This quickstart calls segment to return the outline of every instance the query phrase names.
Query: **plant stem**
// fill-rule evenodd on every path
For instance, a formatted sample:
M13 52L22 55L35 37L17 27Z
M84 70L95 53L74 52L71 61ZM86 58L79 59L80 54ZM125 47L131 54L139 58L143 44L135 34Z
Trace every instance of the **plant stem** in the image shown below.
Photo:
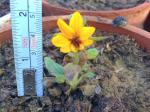
M79 64L79 54L77 53L73 53L73 63L75 64Z
M101 36L97 37L91 37L90 39L94 40L95 41L101 41L105 39L105 37Z

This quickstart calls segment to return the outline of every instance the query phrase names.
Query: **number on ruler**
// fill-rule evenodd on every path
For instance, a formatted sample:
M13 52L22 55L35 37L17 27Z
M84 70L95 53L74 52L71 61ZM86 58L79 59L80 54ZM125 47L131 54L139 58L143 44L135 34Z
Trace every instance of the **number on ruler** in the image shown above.
M26 17L27 15L27 13L25 12L19 12L19 16L23 16Z
M30 15L30 18L35 18L35 15L31 14L33 15Z
M37 55L37 52L36 51L32 51L31 54L32 55Z
M32 37L31 40L31 48L34 49L37 47L37 38L36 37Z
M22 40L22 47L24 48L28 48L29 46L29 39L27 37L23 37Z
M22 58L22 61L28 61L29 59L29 57L26 57Z

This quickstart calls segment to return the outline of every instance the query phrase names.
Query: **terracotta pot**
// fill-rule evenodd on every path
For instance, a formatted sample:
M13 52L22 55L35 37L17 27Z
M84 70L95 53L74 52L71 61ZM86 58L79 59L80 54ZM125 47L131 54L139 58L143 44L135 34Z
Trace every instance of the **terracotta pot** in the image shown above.
M143 25L147 17L150 12L150 3L146 2L142 4L141 4L138 6L132 8L126 9L117 10L107 11L93 11L83 10L79 10L83 15L92 16L99 16L111 19L113 19L118 16L123 16L127 19L129 24L134 25L139 27L143 27ZM70 14L75 11L73 10L61 7L56 6L51 4L49 4L47 0L44 0L43 3L43 13L45 16L54 15L61 15Z
M98 29L102 30L103 31L109 32L122 34L131 36L133 38L139 43L142 48L145 48L150 54L150 33L145 31L141 29L131 25L127 25L123 27L113 27L111 23L112 23L112 20L104 18L88 16L84 17L87 19L88 25L94 26ZM44 32L49 31L58 26L57 25L56 23L58 18L59 17L65 19L63 20L68 20L69 16L52 16L50 17L44 17L43 20L43 30ZM12 35L11 34L11 26L10 24L6 26L4 27L6 28L1 29L0 32L0 44L1 44L7 41L7 40L11 40Z

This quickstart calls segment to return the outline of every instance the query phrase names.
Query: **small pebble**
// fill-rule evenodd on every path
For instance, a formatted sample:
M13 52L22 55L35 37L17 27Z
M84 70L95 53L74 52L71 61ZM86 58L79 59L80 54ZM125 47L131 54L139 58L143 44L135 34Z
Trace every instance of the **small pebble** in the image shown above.
M42 103L43 104L47 106L51 106L52 104L52 103L49 97L43 97L40 99Z
M4 73L4 72L1 68L0 70L0 75L1 77Z
M81 87L81 89L84 95L87 96L93 96L94 94L95 89L96 85L85 85Z
M125 26L127 24L127 20L122 16L120 16L116 17L113 21L113 23L112 23L114 27Z
M62 93L61 89L57 88L49 88L48 90L49 94L55 97L60 97L60 96Z
M54 83L55 81L55 77L45 77L44 80L44 86L47 88L51 87Z
M5 63L5 59L3 55L0 53L0 67L3 67Z
M101 95L100 94L102 90L100 86L101 85L97 85L95 88L95 92L97 95Z

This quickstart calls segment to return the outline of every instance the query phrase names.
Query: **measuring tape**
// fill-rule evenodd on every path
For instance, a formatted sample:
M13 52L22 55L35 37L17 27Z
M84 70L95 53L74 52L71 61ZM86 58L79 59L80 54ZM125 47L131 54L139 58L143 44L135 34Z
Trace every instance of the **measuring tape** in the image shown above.
M35 90L35 94L38 96L43 96L43 82L42 84L43 76L43 65L42 46L42 0L10 0L11 13L12 21L12 26L13 42L14 52L15 64L16 74L17 86L18 96L21 96L28 95L29 92L33 92ZM35 88L34 87L35 84Z

